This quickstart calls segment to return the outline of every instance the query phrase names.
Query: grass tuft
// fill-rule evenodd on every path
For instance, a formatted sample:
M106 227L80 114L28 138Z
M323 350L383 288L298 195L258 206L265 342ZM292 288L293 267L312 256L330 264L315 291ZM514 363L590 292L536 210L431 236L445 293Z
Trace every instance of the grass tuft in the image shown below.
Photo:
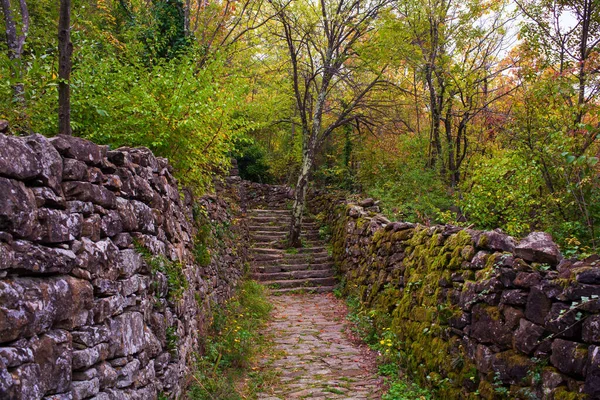
M192 383L187 393L187 398L195 400L221 399L234 400L246 398L254 398L253 394L263 390L274 378L271 374L256 368L252 368L258 355L266 349L267 341L261 331L268 319L272 306L267 299L264 287L255 281L247 280L241 283L235 295L222 306L214 308L212 321L208 334L203 343L204 355L198 355L194 373L192 377Z

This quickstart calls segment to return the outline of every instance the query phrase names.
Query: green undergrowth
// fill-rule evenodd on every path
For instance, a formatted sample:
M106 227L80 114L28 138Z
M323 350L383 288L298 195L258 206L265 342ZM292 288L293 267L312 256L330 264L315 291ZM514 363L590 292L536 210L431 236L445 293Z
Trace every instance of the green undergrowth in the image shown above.
M382 400L408 400L421 399L425 400L436 399L432 391L414 382L411 382L403 373L400 367L401 363L401 353L398 347L398 339L394 333L388 328L378 329L376 321L378 311L365 309L358 298L354 296L349 296L345 299L349 309L348 319L352 322L351 330L360 337L370 348L378 353L378 373L384 377L388 389L386 393L382 395Z
M257 356L265 351L268 344L261 331L268 319L272 307L266 297L266 291L259 283L246 279L239 286L234 296L221 306L214 307L209 330L203 341L203 354L197 356L195 368L187 394L187 398L195 400L231 400L253 398L257 392L264 390L275 379L272 374L252 367Z
M179 261L174 261L169 259L163 255L152 255L149 249L140 242L135 239L134 244L135 250L139 253L148 265L153 276L155 276L158 272L164 274L167 280L168 294L169 300L174 301L180 299L188 285L187 279L183 271L184 265Z

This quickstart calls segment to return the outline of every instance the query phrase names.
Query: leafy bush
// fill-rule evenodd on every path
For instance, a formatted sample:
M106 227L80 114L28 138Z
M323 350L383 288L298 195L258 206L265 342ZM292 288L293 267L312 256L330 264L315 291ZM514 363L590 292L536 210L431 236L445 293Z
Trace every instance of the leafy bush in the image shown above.
M215 171L229 168L230 154L239 138L252 127L250 122L241 114L235 112L248 89L242 78L231 69L229 55L216 51L208 55L202 45L190 43L183 35L183 8L180 0L154 1L149 10L139 10L139 19L124 15L118 4L101 3L93 10L81 3L74 4L73 19L76 23L72 32L74 49L71 87L72 125L74 134L114 148L122 146L146 146L156 154L169 159L181 183L194 186L202 191L212 184L211 176ZM27 51L18 67L23 78L12 77L10 72L15 66L5 51L0 51L0 73L5 79L0 80L0 117L9 120L15 133L38 132L50 137L57 133L57 78L55 40L48 32L55 32L56 4L47 1L31 2L32 30L27 39ZM22 108L13 98L13 85L23 83L25 91L25 104Z
M440 177L437 171L426 167L423 159L413 155L423 153L426 143L422 137L407 135L393 138L393 145L396 149L396 153L391 153L388 145L378 148L363 149L361 156L364 160L359 171L359 182L369 196L380 199L385 214L392 219L414 222L441 222L438 218L440 211L448 210L452 205L452 199L444 182Z
M469 178L461 184L462 198L458 201L469 222L475 223L478 228L487 229L501 228L509 234L516 236L523 236L536 227L545 226L546 208L539 194L542 188L543 183L539 168L535 161L525 159L515 152L507 151L495 151L491 157L482 157L471 165Z
M273 180L266 158L265 151L259 143L254 141L240 141L235 151L240 155L236 156L238 164L240 176L243 179L261 183L271 183Z

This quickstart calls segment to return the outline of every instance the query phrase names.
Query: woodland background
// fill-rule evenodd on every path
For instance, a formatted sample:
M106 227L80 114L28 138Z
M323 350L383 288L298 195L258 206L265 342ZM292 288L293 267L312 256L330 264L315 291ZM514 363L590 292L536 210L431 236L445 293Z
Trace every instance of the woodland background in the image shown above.
M323 59L332 54L340 60L324 96L323 129L332 128L319 144L312 173L313 184L362 193L381 199L385 212L395 219L426 223L453 223L485 229L499 228L519 238L534 230L550 231L566 255L597 253L600 242L600 135L598 93L600 89L600 2L593 0L399 0L395 1L167 0L72 0L73 72L70 80L73 134L112 146L145 146L171 161L182 184L195 186L200 193L210 189L212 172L227 168L231 156L238 158L242 177L266 183L296 184L307 138L302 116L315 114L313 108L324 79ZM55 0L1 0L5 27L14 26L23 44L20 55L10 48L6 32L0 38L0 118L8 120L13 134L41 133L50 137L58 132L57 107L58 68L57 31L59 7ZM337 19L361 34L351 44L345 36L331 46L327 23ZM377 7L368 20L356 21L360 8ZM300 105L295 87L305 91Z

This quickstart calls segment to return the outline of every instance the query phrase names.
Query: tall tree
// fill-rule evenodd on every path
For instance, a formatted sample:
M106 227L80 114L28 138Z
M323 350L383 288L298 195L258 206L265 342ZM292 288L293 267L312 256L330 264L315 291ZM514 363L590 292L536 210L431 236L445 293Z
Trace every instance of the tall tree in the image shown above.
M360 57L359 46L375 29L374 23L381 10L389 4L389 0L362 1L358 0L321 0L317 2L306 1L289 4L286 8L282 3L271 0L271 4L275 7L278 22L282 30L279 34L285 42L289 59L293 94L301 123L303 140L301 169L296 184L289 238L289 244L294 247L300 247L301 226L310 174L314 165L316 155L326 138L338 128L353 122L364 120L366 116L363 111L368 107L367 95L382 81L383 70L378 70Z
M9 59L13 61L12 70L11 72L17 83L13 87L15 99L20 103L24 103L24 87L21 81L22 75L21 60L27 35L29 30L30 18L27 5L25 0L19 0L19 7L21 20L20 27L20 34L17 30L17 24L14 18L10 0L1 0L1 4L4 16L6 39L8 50Z
M528 18L528 22L524 27L523 32L529 44L539 49L539 53L546 55L546 61L547 65L555 68L561 78L575 78L576 96L567 96L566 100L575 109L572 129L577 129L579 124L583 122L593 102L600 92L600 65L598 61L600 49L600 3L596 0L517 0L518 7ZM580 148L576 151L580 156L596 139L598 133L594 130L589 132L588 136Z
M59 111L58 115L59 125L59 134L72 135L71 120L70 82L72 63L71 59L73 48L70 37L71 25L70 21L71 15L71 0L60 0L60 7L58 29L59 68Z
M398 39L404 42L403 55L417 72L417 76L423 83L426 89L426 102L430 118L427 166L437 167L453 188L460 180L461 166L466 157L469 144L468 130L474 119L487 111L492 103L511 92L493 83L510 66L500 67L501 56L511 44L506 35L507 25L511 20L505 10L506 0L482 4L478 1L459 2L455 0L428 0L425 5L409 0L399 0L396 5L400 35Z

